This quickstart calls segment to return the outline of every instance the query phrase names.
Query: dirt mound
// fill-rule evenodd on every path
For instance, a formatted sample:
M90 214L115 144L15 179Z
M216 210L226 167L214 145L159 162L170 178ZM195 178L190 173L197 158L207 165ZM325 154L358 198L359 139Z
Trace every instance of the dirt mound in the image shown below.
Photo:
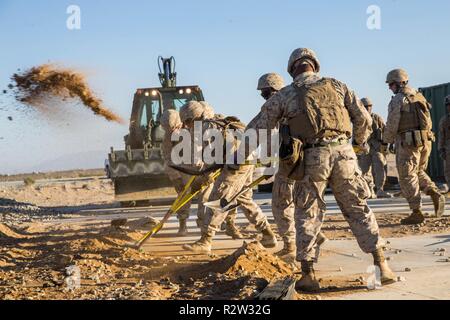
M11 78L12 82L9 87L14 93L16 100L27 105L37 107L44 104L54 98L62 98L64 102L66 99L75 98L80 99L83 104L95 114L100 116L109 121L124 123L122 118L106 108L103 104L102 100L97 97L88 86L83 75L70 69L62 69L50 64L47 64L34 67L21 73L14 74Z
M4 237L9 238L18 239L23 238L23 236L4 224L0 223L0 238Z
M267 280L271 280L275 278L290 275L292 274L292 268L282 260L268 252L259 242L254 242L245 244L231 255L216 262L218 267L223 270L221 273L231 276L242 274L240 275L254 274Z

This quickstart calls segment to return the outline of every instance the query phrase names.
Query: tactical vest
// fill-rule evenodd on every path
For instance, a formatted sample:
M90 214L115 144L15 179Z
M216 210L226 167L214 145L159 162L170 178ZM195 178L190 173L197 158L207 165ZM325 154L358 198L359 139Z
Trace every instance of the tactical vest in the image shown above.
M293 117L288 120L291 135L304 141L316 139L332 138L345 133L350 138L352 130L351 120L347 109L343 103L343 99L339 95L333 84L333 80L329 78L324 78L312 84L306 84L300 87L296 87L297 91L297 96L298 108Z
M228 129L239 130L245 130L246 126L243 122L241 122L239 118L232 116L224 117L216 115L213 119L207 119L202 121L207 122L214 124L218 126L224 131Z
M431 106L420 92L414 94L402 93L406 99L407 103L403 104L401 108L401 115L399 125L398 133L402 133L415 130L428 131L432 131L432 123L431 116L430 112Z

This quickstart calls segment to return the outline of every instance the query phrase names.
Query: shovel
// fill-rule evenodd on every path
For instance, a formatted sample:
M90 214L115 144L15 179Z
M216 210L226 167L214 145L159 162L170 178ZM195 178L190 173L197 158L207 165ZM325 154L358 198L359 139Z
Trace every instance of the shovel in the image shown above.
M223 198L215 201L211 201L206 203L204 203L204 206L221 213L225 213L230 211L239 206L239 205L236 201L238 197L254 187L258 185L262 182L272 177L272 175L265 175L267 176L262 176L255 180L250 184L246 186L244 186L240 192L239 192L229 201Z
M177 198L165 215L162 220L133 245L136 249L140 249L146 242L149 239L159 232L163 228L164 224L168 221L170 217L178 211L186 204L206 188L208 187L208 185L204 185L198 190L194 192L188 193L189 189L196 178L194 175L189 181L185 187L183 191ZM213 178L216 179L220 174L220 169L213 174Z

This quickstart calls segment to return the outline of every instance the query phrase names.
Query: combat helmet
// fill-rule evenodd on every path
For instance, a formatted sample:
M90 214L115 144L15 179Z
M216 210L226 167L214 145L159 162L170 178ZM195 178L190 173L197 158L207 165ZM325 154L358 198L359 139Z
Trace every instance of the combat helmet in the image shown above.
M292 69L296 61L301 60L299 59L304 59L308 60L313 63L315 71L316 73L320 72L320 63L315 52L313 50L306 48L298 48L293 51L290 57L287 70L290 75L293 76Z
M260 78L258 82L257 90L261 90L269 88L271 88L277 91L279 91L285 86L284 81L284 79L279 74L275 73L269 73L260 77Z
M391 83L404 83L409 81L409 77L406 71L402 69L394 69L387 74L386 83L390 84Z
M366 107L374 105L373 104L370 98L362 98L361 100L362 104Z

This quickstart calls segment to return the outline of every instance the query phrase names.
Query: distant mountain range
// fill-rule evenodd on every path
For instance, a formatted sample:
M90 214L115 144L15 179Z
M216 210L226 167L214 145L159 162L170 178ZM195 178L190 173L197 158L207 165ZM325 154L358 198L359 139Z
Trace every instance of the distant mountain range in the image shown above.
M105 160L107 157L108 151L104 150L99 150L95 151L89 151L66 155L50 160L41 163L37 165L31 167L27 169L19 170L22 172L20 173L56 171L67 170L86 169L90 169L103 168Z

